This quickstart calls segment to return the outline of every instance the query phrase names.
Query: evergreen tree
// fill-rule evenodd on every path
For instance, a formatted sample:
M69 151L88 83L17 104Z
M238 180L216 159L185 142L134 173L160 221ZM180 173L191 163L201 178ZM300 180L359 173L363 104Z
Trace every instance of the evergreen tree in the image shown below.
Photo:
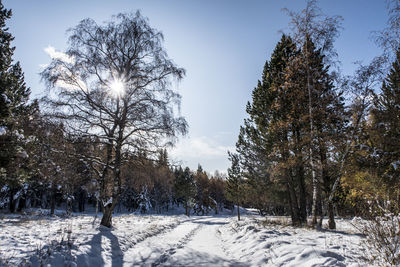
M376 167L388 188L398 188L400 180L400 153L399 149L400 145L400 50L399 48L396 54L396 58L388 75L382 86L382 93L376 96L371 112L370 142L374 147L372 152L376 152L376 159L378 163Z
M229 158L232 163L232 167L228 169L228 177L226 183L226 198L236 204L237 208L237 211L238 221L240 221L240 212L239 207L241 204L243 197L243 181L241 177L241 173L239 163L239 156L240 155L236 154L229 153Z
M196 193L196 189L193 174L191 173L189 168L187 167L183 170L180 166L179 168L175 170L175 187L174 185L175 192L175 196L183 201L186 215L189 216L190 212L190 210L191 202Z
M194 176L196 188L197 193L196 191L195 200L196 202L195 211L197 214L201 213L201 215L208 214L209 211L211 207L215 207L213 202L210 198L210 182L207 173L203 171L203 170L200 164L199 164L196 172Z
M12 16L11 10L5 9L0 1L0 183L8 186L10 199L9 203L10 211L14 213L15 207L15 195L24 181L28 178L29 168L27 167L29 163L27 139L23 130L29 131L28 124L31 118L30 116L37 108L37 103L30 105L28 103L28 98L30 94L30 90L26 85L24 81L24 75L20 66L19 62L14 63L12 58L15 48L10 45L14 38L8 31L6 24L6 20Z
M346 118L344 110L343 98L334 89L332 76L329 73L329 66L325 66L324 61L324 56L321 52L321 50L316 48L310 37L307 37L301 51L290 63L286 71L286 76L285 87L287 90L287 95L292 103L289 110L290 118L288 121L295 137L293 145L293 151L296 157L297 167L299 171L298 176L305 177L307 168L311 174L313 190L312 201L313 224L316 224L317 213L321 214L321 204L322 198L320 189L322 184L325 192L329 194L334 181L333 172L329 169L335 165L330 156L335 150L337 143L343 142L345 128ZM329 223L330 228L335 228L333 212L333 203L328 203ZM308 165L304 165L305 159L309 158ZM321 172L317 174L317 169Z
M305 212L306 208L304 182L304 177L296 173L298 166L294 163L290 145L296 134L291 127L290 120L290 108L294 106L294 102L289 98L290 94L284 86L287 65L298 53L295 45L290 37L283 35L280 41L276 46L271 56L271 60L265 64L262 79L254 90L252 96L252 103L248 103L246 110L250 117L241 128L238 141L236 147L241 159L241 168L251 189L250 195L254 198L257 194L257 205L266 207L268 201L273 201L281 197L282 187L286 189L286 198L290 208L293 224L297 224L305 221ZM275 201L281 203L283 201Z

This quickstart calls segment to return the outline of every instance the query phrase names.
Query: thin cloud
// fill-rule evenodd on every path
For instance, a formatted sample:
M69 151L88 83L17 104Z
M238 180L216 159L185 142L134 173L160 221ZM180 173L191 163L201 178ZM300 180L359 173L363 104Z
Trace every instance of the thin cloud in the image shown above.
M71 63L72 64L74 63L74 59L66 54L62 52L58 51L56 51L54 47L49 45L48 47L44 48L44 51L53 59L58 59L67 63Z
M227 150L233 151L235 148L231 146L226 146L218 144L215 140L203 136L201 137L195 137L187 139L184 139L180 142L177 145L171 152L173 156L182 158L193 157L227 157Z

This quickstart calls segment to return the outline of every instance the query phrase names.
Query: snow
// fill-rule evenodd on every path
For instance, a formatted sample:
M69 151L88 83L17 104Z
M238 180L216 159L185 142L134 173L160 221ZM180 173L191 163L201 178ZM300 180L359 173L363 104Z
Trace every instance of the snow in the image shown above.
M7 103L11 103L11 101L6 94L2 93L4 94L1 94L1 95L3 98L6 104Z
M394 170L398 170L397 169L400 164L400 161L394 161L396 162L392 162L391 165L393 166Z
M362 253L360 243L362 239L360 235L351 232L333 231L317 231L313 229L301 228L294 228L290 226L282 226L278 224L269 224L263 225L263 221L255 217L248 216L239 222L233 220L227 225L220 230L225 244L232 244L227 248L235 259L250 263L253 266L259 266L263 265L270 266L350 266L367 265L362 260ZM349 223L346 223L345 228L349 229Z
M7 128L4 126L0 126L0 136L3 135L5 135L7 132Z
M257 215L243 215L242 220L238 222L236 217L227 215L212 216L157 215L119 214L113 216L113 228L99 227L99 220L94 222L94 214L74 214L68 217L58 210L55 217L50 217L47 210L36 210L28 215L3 215L0 219L0 266L5 263L11 266L24 265L43 266L360 266L368 266L362 259L363 253L361 244L364 239L352 226L350 220L338 220L339 231L318 231L306 228L296 228L275 223L265 223L265 219ZM284 222L288 218L270 217L267 220Z
M113 198L112 197L110 198L106 201L103 201L103 206L106 207L107 205L111 205L113 201Z

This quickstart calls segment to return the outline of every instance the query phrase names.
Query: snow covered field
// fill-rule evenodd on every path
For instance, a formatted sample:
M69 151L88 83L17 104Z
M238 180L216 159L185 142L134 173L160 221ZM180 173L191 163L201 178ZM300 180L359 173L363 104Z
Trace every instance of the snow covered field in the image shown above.
M338 220L338 231L317 231L310 229L263 223L266 219L253 215L243 216L243 221L237 222L235 217L225 216L196 216L188 217L181 215L116 215L113 220L115 226L111 230L98 226L99 221L93 222L94 217L90 215L73 216L68 218L59 217L16 215L5 215L0 220L0 257L3 261L2 265L15 266L19 264L37 266L49 264L51 266L366 266L362 259L363 252L362 247L363 238L354 230L349 221Z

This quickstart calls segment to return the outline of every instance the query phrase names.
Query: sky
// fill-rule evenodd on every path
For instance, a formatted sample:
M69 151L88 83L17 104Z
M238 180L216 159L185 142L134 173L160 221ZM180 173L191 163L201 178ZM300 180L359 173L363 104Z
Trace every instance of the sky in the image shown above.
M181 139L170 153L170 159L196 170L199 163L205 170L213 174L215 170L225 173L229 165L227 150L234 151L240 126L246 116L245 107L247 102L251 100L251 93L260 78L264 63L270 56L283 31L289 34L289 18L282 8L298 11L305 7L306 2L302 0L158 0L87 0L83 1L75 0L62 1L46 0L3 0L4 7L13 9L13 17L6 23L15 38L13 44L16 48L14 59L20 62L25 75L25 81L32 91L31 98L37 98L44 94L45 86L39 75L42 66L50 62L49 53L60 52L67 50L68 29L77 25L82 19L91 18L100 23L110 20L112 15L139 10L148 18L151 26L163 32L165 39L164 46L169 56L177 65L186 69L186 76L177 86L178 91L182 96L181 112L189 124L189 134ZM387 19L386 1L382 0L319 0L319 6L326 15L339 15L343 17L343 29L335 44L344 74L351 74L355 68L354 62L360 61L366 63L381 52L373 41L370 32L384 29Z

